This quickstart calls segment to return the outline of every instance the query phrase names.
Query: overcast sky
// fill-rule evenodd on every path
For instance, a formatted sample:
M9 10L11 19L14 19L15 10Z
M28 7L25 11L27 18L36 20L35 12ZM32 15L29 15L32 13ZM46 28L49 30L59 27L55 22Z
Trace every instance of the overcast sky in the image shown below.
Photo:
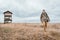
M50 22L60 22L60 0L0 0L0 22L4 22L4 17L3 12L7 11L8 10L12 12L13 13L13 17L11 18L13 18L13 22L18 23L18 22L20 23L24 22L22 23L29 23L27 22L34 23L39 23L40 21L40 15L42 11L42 9L45 9L50 18Z

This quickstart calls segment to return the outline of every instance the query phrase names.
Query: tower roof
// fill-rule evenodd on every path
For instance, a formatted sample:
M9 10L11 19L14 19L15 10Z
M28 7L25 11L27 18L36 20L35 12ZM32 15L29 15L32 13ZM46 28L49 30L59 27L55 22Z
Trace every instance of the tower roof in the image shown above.
M7 13L11 14L13 13L9 11L5 11L7 12L4 12L4 14Z

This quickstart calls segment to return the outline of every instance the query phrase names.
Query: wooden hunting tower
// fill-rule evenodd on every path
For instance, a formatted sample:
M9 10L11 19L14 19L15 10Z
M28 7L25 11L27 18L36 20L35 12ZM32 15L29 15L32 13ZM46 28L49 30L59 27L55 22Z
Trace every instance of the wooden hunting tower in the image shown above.
M8 11L4 12L4 23L12 23L12 13L13 12Z

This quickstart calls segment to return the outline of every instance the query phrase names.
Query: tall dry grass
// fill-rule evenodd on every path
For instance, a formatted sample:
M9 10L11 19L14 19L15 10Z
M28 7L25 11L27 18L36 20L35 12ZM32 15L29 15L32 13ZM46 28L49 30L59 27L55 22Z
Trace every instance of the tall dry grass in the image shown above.
M1 26L0 24L0 40L60 40L60 33L54 30L56 29L56 28L53 30L46 29L49 30L47 32L47 36L45 35L44 34L42 26L41 28L40 25L36 25L28 24L12 24L14 25L10 24L5 24ZM53 27L49 27L47 28L51 28ZM5 25L5 26L4 27L4 25ZM8 25L8 26L7 27L7 25ZM9 27L9 25L10 25L10 26ZM13 26L14 26L14 27L13 28Z

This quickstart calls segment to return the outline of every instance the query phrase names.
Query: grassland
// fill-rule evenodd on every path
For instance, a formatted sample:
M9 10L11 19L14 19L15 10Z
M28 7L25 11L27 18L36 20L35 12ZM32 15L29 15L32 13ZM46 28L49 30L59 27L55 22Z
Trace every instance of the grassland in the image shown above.
M16 23L8 24L4 24L0 23L0 40L60 40L60 24L58 23L53 24L53 23L48 24L47 32L44 32L43 30L43 26L41 24L37 23Z

